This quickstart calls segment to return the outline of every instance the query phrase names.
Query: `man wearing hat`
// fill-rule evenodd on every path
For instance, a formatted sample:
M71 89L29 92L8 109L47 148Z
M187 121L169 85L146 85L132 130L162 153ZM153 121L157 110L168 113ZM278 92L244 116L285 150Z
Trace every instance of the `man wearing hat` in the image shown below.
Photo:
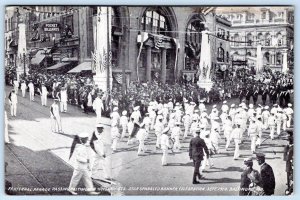
M281 132L281 130L283 119L283 113L281 108L279 108L278 107L277 112L275 115L277 128L277 135L279 136Z
M145 150L145 146L144 142L146 138L147 132L145 128L145 124L142 123L139 125L140 127L137 133L136 138L139 142L138 150L137 155L140 156L142 152L143 152L147 151Z
M171 135L171 139L175 140L174 141L173 150L176 151L180 151L181 146L180 141L180 135L182 134L180 126L180 122L176 122L175 125L175 126L176 127L172 128L171 132L172 130Z
M111 119L111 123L115 123L117 127L118 123L119 125L120 116L118 112L118 107L114 107L113 110L113 111L110 115Z
M26 93L27 86L25 81L23 80L21 84L22 97L25 97Z
M104 136L103 135L104 127L102 124L98 123L90 141L90 146L95 153L90 162L91 164L92 178L94 174L96 177L99 176L99 168L102 168L103 172L103 175L104 179L110 179L111 177L110 169L109 164L110 166L109 159L110 159L107 155L108 149L105 147L110 144L111 141L106 140Z
M47 106L47 99L48 91L44 83L43 82L41 88L42 89L38 88L38 92L40 93L41 98L41 102L42 106Z
M270 115L270 113L268 109L269 109L269 106L265 106L263 111L262 112L261 116L262 114L262 122L264 126L264 129L268 129L268 119Z
M201 114L204 110L205 108L204 100L202 99L201 101L200 99L199 110Z
M136 123L140 123L139 122L141 118L141 114L139 110L140 108L140 106L136 106L134 107L134 111L131 115L130 118L134 118L134 122Z
M157 149L161 147L161 137L164 127L164 125L162 121L163 121L163 117L160 115L157 117L157 121L154 127L155 134L157 138L156 145L156 147Z
M235 104L232 104L230 109L229 112L229 116L230 116L232 120L232 124L235 124L235 120L236 110Z
M198 130L197 129L195 137L191 139L189 147L189 156L191 160L192 158L194 165L194 171L192 184L198 184L201 182L197 181L197 177L199 180L201 177L200 171L199 170L201 163L202 159L203 161L204 151L208 159L209 153L208 149L203 139L200 138L200 130Z
M100 93L98 93L97 96L93 102L93 107L92 105L94 112L95 110L96 116L96 123L100 123L101 122L102 112L104 109L104 107L102 99L102 94Z
M257 161L260 166L260 178L261 182L260 184L264 191L264 194L267 195L272 195L274 194L275 186L275 178L272 167L268 164L265 161L265 155L262 153L257 153L256 156Z
M245 158L244 160L244 164L243 171L241 175L241 182L240 187L239 196L251 196L252 193L251 192L249 188L251 183L251 178L250 180L249 176L253 170L253 163L252 158Z
M227 113L229 109L228 104L227 106L227 101L223 101L223 106L222 104L221 110L223 113Z
M12 90L9 94L8 98L10 106L11 116L16 116L17 110L17 105L18 101L17 96L15 90L16 89L12 89Z
M30 101L34 101L34 86L31 80L28 85L29 91L29 93Z
M61 120L59 112L58 99L54 99L54 101L52 105L50 107L50 115L52 123L51 122L52 126L51 126L52 128L52 132L56 133L59 132L57 133L62 133L62 127Z
M127 111L125 110L123 111L122 112L122 116L120 118L120 124L122 128L122 130L121 139L125 137L126 135L128 122Z
M243 132L243 129L242 129L240 124L237 124L237 127L233 129L232 134L232 138L234 139L235 147L234 156L234 160L238 159L239 155L240 157L239 152L239 145L241 141L243 134L244 130Z
M68 191L73 195L77 195L76 188L80 181L82 179L89 194L99 194L97 193L96 193L93 184L90 174L90 160L88 146L88 142L89 134L84 132L75 136L72 144L69 158L69 160L72 156L74 152L75 162L76 160L73 173L70 183Z
M258 127L256 123L256 119L254 117L250 117L250 121L248 129L248 138L250 135L251 141L251 152L254 153L255 153L256 146L256 142L258 135Z
M185 131L184 132L184 138L186 138L188 136L190 127L191 125L191 121L192 123L191 117L189 113L186 113L183 117L183 122Z
M170 147L168 132L169 131L169 127L165 128L162 132L162 136L161 134L160 140L161 148L163 152L162 161L161 159L162 165L162 166L166 166L167 164L167 160L168 150Z

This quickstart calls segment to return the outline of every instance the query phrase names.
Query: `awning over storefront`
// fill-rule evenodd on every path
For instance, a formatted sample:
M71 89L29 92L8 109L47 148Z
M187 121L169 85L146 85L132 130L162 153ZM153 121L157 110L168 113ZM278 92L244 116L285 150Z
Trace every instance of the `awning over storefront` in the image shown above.
M60 68L69 64L71 63L69 62L62 62L58 63L52 66L47 68L49 70L56 70Z
M31 60L31 64L35 65L39 65L44 59L45 58L45 54L44 50L39 50L36 54Z
M62 59L62 62L74 62L78 61L78 58L76 57L72 57L68 58L70 57L66 57Z
M92 63L90 62L84 62L80 64L68 72L69 73L80 73L82 71L87 71L92 70Z

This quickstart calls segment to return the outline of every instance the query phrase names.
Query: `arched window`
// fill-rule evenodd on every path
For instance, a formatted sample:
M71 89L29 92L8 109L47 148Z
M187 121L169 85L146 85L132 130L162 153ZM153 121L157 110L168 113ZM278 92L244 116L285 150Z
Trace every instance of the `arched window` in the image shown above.
M171 35L168 31L170 30L169 25L169 24L166 17L158 10L147 10L144 14L141 20L142 27L143 31L150 33L164 35L170 36Z
M258 33L257 38L258 42L257 40L257 44L259 44L263 45L264 43L264 38L262 33Z
M252 46L253 41L253 37L251 33L248 33L246 37L247 37L247 46Z
M279 32L279 34L278 32L276 36L277 40L277 44L278 46L282 46L283 40L282 34Z
M224 49L221 47L219 47L218 50L218 55L217 60L220 62L224 62Z
M267 51L264 55L264 63L266 64L270 64L270 53L268 52Z
M276 63L277 65L281 65L283 62L283 55L279 52L277 53L276 54Z
M270 46L271 42L271 37L270 33L266 33L265 38L265 46Z
M238 43L240 40L239 34L237 33L234 35L234 39L235 43L234 41L234 46L239 46L239 43Z

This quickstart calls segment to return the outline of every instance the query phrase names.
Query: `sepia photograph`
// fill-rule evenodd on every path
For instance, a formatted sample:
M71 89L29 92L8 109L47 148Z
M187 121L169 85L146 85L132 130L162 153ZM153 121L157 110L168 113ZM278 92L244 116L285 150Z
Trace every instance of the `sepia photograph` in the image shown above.
M5 191L6 195L41 195L146 196L285 196L294 194L294 90L294 5L247 6L243 5L221 6L170 6L160 5L156 6L58 5L5 5L4 48L4 141Z

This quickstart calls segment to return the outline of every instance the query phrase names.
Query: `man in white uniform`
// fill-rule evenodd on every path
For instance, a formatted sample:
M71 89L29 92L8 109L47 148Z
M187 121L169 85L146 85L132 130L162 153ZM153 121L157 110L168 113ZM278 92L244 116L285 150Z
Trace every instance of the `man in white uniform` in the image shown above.
M102 112L104 109L104 107L102 99L102 94L100 93L98 93L96 98L93 102L93 110L95 111L96 115L96 122L97 124L101 122Z
M58 99L54 99L54 103L51 105L50 109L50 113L52 124L52 132L56 133L59 132L57 133L62 133L63 131L62 132L62 127L61 120L59 112Z
M31 80L29 84L28 83L29 93L30 101L34 101L34 86Z
M86 189L89 194L98 194L95 190L90 174L90 159L89 155L88 142L89 134L87 133L82 133L80 134L75 136L71 149L69 160L72 156L74 151L75 163L73 174L70 183L68 191L73 195L77 195L77 188L76 188L82 178L85 185Z
M41 97L41 102L42 106L47 106L47 98L48 92L46 87L44 83L43 82L41 89L42 90L39 90Z
M67 112L67 105L68 99L67 94L67 90L64 86L59 93L58 96L60 96L60 108L61 112Z
M27 86L25 82L26 81L22 81L21 85L22 97L25 97Z
M168 132L169 128L165 128L167 129L163 130L160 143L161 143L161 148L163 152L162 161L161 159L162 165L162 166L166 166L167 165L167 161L168 149L170 148L169 139Z
M14 89L10 92L10 93L8 97L10 106L11 114L11 116L16 116L17 108L17 102L18 104L17 96Z

